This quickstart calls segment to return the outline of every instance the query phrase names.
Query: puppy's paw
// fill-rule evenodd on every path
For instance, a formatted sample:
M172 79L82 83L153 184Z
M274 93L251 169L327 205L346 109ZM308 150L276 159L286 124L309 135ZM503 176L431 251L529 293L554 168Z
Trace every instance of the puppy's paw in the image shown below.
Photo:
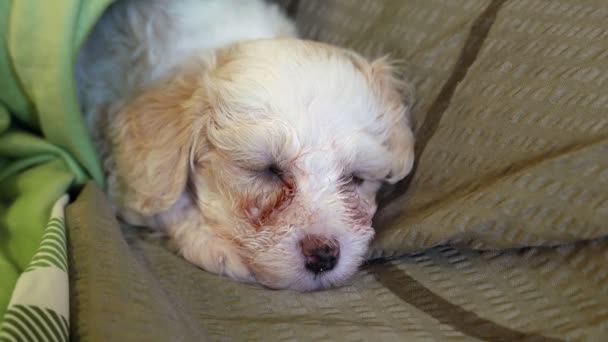
M189 244L186 246L179 246L181 252L186 260L209 272L224 276L244 282L255 282L255 278L234 247L228 242L218 238L211 238L200 244Z

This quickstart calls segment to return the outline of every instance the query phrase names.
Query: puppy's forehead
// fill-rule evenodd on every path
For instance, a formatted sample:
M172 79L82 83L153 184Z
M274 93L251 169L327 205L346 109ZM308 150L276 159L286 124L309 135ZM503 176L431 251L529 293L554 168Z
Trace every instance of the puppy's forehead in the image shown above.
M223 63L219 68L220 78L224 81L220 91L228 95L229 100L237 107L260 116L260 119L273 119L285 122L300 131L305 138L313 131L315 139L336 139L373 126L378 116L382 111L381 104L376 97L368 78L362 70L367 62L361 58L353 58L353 54L341 49L318 43L287 39L281 40L261 40L239 45L224 52L221 59Z

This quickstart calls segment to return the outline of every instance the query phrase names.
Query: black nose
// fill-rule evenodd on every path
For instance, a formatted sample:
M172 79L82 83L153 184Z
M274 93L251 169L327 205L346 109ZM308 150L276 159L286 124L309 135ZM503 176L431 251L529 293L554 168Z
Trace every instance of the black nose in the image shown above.
M339 243L334 239L323 238L318 236L311 235L304 238L301 243L302 252L305 258L305 268L310 271L316 274L332 270L337 264L339 257Z
M339 258L327 252L322 250L314 251L311 256L306 257L306 262L305 267L310 271L316 274L323 272L329 271L333 269L337 263L338 259Z

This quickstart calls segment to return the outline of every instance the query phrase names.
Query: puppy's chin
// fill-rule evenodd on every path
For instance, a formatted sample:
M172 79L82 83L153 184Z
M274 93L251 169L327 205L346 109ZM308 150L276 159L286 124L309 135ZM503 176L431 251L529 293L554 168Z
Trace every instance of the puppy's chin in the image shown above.
M359 227L356 234L343 233L335 237L340 247L340 258L333 269L316 273L306 268L306 259L301 250L301 240L303 235L301 231L284 237L279 243L262 252L258 251L251 251L250 254L256 256L247 263L252 276L256 282L270 289L287 289L299 291L314 291L344 285L346 281L355 274L367 254L370 243L375 233L371 227Z
M302 292L308 292L317 290L321 290L344 285L346 281L356 273L357 266L347 271L343 271L338 276L337 271L332 271L320 274L313 274L303 269L299 271L299 274L295 274L289 278L283 278L259 267L255 273L255 281L260 284L270 289L278 290L287 289Z

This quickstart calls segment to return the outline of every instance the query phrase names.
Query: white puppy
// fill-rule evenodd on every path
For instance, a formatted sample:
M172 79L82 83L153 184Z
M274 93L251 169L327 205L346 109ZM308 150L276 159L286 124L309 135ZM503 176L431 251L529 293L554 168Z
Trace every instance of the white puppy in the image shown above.
M408 119L409 97L404 98L390 65L383 59L370 62L348 50L293 38L295 29L277 7L260 0L148 0L122 0L107 9L80 52L76 68L78 92L93 135L98 146L108 180L108 192L120 217L132 224L153 226L167 233L182 257L206 270L243 281L257 282L269 287L312 290L341 284L356 271L366 254L374 232L370 223L376 209L375 196L382 182L396 183L410 172L413 161L413 138Z

